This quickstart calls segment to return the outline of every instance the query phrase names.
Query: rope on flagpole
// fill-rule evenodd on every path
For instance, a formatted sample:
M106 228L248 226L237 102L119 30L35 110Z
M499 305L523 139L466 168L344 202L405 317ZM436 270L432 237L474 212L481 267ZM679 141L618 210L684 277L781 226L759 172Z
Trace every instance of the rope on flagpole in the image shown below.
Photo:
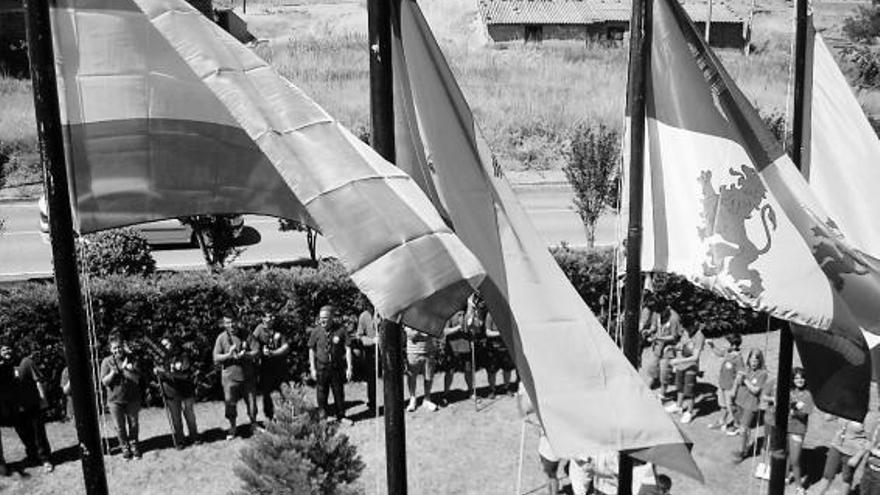
M516 495L521 495L521 486L523 465L524 455L525 439L526 431L526 422L524 418L521 422L521 434L519 454L518 461L518 468L516 488Z

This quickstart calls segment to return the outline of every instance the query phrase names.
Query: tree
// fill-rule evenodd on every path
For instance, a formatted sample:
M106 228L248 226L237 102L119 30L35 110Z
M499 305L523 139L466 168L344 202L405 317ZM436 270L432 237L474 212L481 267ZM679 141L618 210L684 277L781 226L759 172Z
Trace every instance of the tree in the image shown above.
M241 464L234 467L234 473L244 482L240 494L267 495L273 494L294 495L337 495L358 493L352 484L362 473L364 464L346 435L339 433L339 423L323 417L319 410L306 399L304 389L284 385L278 402L275 421L267 423L265 432L260 432L251 438L240 453Z
M241 217L237 215L200 215L181 218L180 221L192 228L194 237L210 270L219 271L236 258L243 252L242 248L236 246L236 220Z
M309 250L310 258L313 262L317 263L316 250L316 245L318 232L306 225L294 220L284 219L279 219L279 230L283 232L294 231L305 232L308 250Z
M614 129L602 124L597 126L578 125L573 132L568 163L562 168L575 193L574 203L586 229L588 246L593 248L595 241L595 230L598 219L608 208L615 209L620 177L617 171L620 156L619 133Z

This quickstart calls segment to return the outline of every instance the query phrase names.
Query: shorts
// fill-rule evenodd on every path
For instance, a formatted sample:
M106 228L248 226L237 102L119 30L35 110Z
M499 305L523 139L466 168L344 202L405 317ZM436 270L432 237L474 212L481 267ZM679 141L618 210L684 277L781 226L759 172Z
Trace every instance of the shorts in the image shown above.
M224 381L222 383L224 398L224 402L229 403L235 403L243 399L248 400L254 392L253 384L251 380L239 381Z
M483 362L485 369L489 372L495 372L499 370L511 370L515 369L515 365L511 357L500 338L494 338L490 339L486 339L483 353L484 357Z
M675 382L676 390L682 393L683 398L693 398L694 396L696 385L696 379L698 372L698 370L694 368L689 368L682 370L675 370Z
M842 481L847 484L852 481L855 469L847 463L852 456L843 453L834 447L829 447L823 472L823 479L832 480L837 473L841 473Z
M406 361L406 374L413 377L423 373L426 379L433 379L433 370L434 366L433 359L423 354L414 355L408 353Z

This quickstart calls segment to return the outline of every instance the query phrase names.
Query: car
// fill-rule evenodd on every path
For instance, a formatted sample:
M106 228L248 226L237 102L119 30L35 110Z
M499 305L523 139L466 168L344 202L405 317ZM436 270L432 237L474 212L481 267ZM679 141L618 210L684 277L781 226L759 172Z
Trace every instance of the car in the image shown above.
M154 246L167 245L185 245L198 246L192 227L177 219L164 220L135 225L132 227L141 233L150 245ZM45 193L38 199L39 215L39 227L41 236L44 242L49 243L49 233L50 229L49 225L48 206ZM231 220L234 238L239 238L244 226L244 221L242 215L234 215Z

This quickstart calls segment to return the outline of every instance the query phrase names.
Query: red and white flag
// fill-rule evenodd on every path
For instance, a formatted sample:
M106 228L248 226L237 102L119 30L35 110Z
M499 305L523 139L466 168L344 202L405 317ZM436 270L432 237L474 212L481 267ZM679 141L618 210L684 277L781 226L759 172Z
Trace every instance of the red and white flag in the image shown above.
M465 243L474 252L487 271L487 278L479 288L516 364L517 371L536 409L554 452L561 457L574 458L598 452L621 451L702 480L702 475L688 452L683 435L562 272L517 199L483 139L467 103L416 2L401 1L400 25L395 27L394 60L398 165L416 179Z
M53 0L52 25L60 101L76 226L82 233L168 218L203 214L254 213L298 220L323 233L360 289L384 315L402 315L403 322L416 328L440 331L446 318L456 311L485 274L477 260L446 225L415 182L360 141L293 84L279 76L271 67L183 0Z
M683 9L675 0L657 0L655 6L647 101L647 167L645 183L643 269L679 273L696 284L742 304L796 324L795 338L819 407L846 417L862 419L867 409L870 362L862 333L880 334L880 277L877 262L855 249L768 130L754 109L698 34Z

